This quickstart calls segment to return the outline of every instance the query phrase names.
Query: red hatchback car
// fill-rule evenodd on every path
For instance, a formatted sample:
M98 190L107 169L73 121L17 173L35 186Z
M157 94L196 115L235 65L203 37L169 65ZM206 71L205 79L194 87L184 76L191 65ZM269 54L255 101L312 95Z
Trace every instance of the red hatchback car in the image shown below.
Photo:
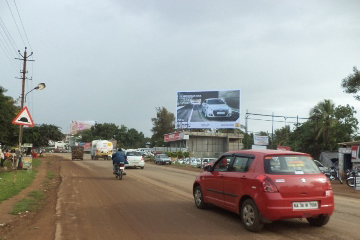
M260 231L265 223L269 223L276 220L294 218L306 218L309 223L315 226L322 226L327 224L334 210L334 198L331 183L315 164L309 154L289 151L271 150L242 150L226 153L211 166L205 167L205 171L197 176L193 185L193 193L196 207L201 209L210 204L235 212L240 215L246 229L253 232Z

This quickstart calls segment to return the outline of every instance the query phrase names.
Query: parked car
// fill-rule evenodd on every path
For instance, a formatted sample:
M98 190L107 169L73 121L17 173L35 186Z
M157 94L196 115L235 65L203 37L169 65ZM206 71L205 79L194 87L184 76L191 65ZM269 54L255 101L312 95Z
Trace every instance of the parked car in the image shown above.
M213 164L217 158L204 158L201 160L203 160L202 164L202 168L206 167L208 165L213 165Z
M130 167L134 168L141 167L139 168L144 169L145 165L145 162L141 152L139 151L133 151L129 150L131 151L125 151L125 153L127 157L128 164L125 164L126 169L127 168Z
M269 150L254 150L227 152L212 165L205 167L205 171L197 176L193 185L193 193L196 207L205 208L209 203L239 214L246 229L253 232L260 231L264 224L281 219L300 218L306 218L311 225L320 226L327 224L334 210L334 197L331 184L325 175L320 172L309 154L289 151Z
M316 164L320 171L324 173L325 172L329 171L329 168L324 166L321 162L317 160L313 160L315 164Z
M192 167L199 167L200 169L201 163L201 159L196 158L192 158L190 164Z
M225 101L219 98L208 98L210 99L205 99L203 103L202 104L202 111L204 115L206 118L225 117L231 117L232 113L232 109L227 105Z
M167 164L171 165L171 159L165 154L159 154L155 156L154 160L155 164L160 164L162 165Z

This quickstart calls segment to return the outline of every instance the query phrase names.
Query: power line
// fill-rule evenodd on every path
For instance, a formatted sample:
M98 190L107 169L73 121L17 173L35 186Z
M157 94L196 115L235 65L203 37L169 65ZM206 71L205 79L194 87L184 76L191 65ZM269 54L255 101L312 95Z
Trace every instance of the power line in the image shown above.
M8 54L5 50L4 48L0 43L0 46L3 50L5 54L14 68L15 68L16 72L17 71L19 70L17 69L15 64L16 63L12 62L11 56L10 58ZM1 42L1 38L0 40Z
M11 51L12 52L9 45L6 40L2 32L0 32L1 35L4 39L4 43L1 39L0 37L0 40L4 46L4 47L8 47L6 49L10 55L12 55Z
M15 1L15 0L14 1L14 2L18 15L23 29L27 40L29 44L31 51L32 49L32 48L26 32L21 18L18 10L17 5Z
M11 44L15 52L17 52L17 49L19 49L16 45L16 44L7 28L5 24L1 18L0 16L0 25L8 39L8 40Z
M12 16L18 31L23 42L26 47L26 44L23 38L18 26L14 16L11 9L9 4L8 1L9 0L6 0L7 4Z

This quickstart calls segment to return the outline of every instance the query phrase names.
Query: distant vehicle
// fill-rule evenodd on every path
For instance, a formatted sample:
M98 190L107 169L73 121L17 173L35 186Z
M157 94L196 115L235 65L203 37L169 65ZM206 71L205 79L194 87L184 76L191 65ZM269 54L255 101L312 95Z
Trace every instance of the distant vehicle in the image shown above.
M216 158L205 158L201 159L203 160L202 164L202 168L206 167L208 165L213 165L213 163L218 159Z
M190 164L193 168L194 167L200 168L201 166L201 160L197 158L192 158Z
M91 144L91 151L90 149L91 158L92 160L96 160L100 158L104 158L106 160L111 159L112 156L113 144L112 142L105 140L93 140Z
M171 159L165 154L160 154L156 155L154 160L155 164L159 164L162 165L167 164L171 165Z
M266 223L283 219L300 218L306 218L311 225L319 227L327 224L334 211L334 195L330 181L318 168L309 154L290 151L268 150L240 150L226 153L216 161L213 166L208 166L196 178L193 185L193 194L196 207L205 209L209 203L239 214L246 229L253 232L260 231Z
M54 153L67 153L68 151L66 149L62 148L55 148L54 151Z
M203 103L202 104L202 111L205 117L207 118L226 117L231 117L232 115L232 109L227 105L225 101L219 98L208 98L210 99L205 99Z
M127 160L129 164L125 164L126 168L131 167L135 168L140 167L142 169L144 169L145 165L145 162L141 152L139 151L135 151L129 150L131 151L126 150L128 151L125 151L127 158Z
M71 156L72 160L77 159L83 160L84 150L85 149L81 146L75 146L71 148L72 158Z
M321 162L317 160L313 160L314 162L317 166L321 172L325 172L329 171L329 168L324 166Z

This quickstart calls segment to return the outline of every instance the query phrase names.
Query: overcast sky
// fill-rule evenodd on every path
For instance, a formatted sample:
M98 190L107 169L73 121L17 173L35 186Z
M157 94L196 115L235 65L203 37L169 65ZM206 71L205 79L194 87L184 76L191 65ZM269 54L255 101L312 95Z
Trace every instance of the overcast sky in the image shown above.
M192 91L234 89L241 89L241 124L245 124L245 112L293 117L308 117L310 109L325 99L332 99L336 106L350 104L360 113L360 102L354 100L352 95L344 93L340 81L351 73L354 66L360 67L360 0L267 1L217 0L200 1L188 0L139 0L135 1L107 0L15 0L26 34L26 38L13 0L0 0L0 16L16 44L15 48L23 53L25 45L33 55L34 63L28 62L28 76L33 78L26 83L26 92L41 82L46 83L46 89L29 93L26 104L36 124L53 124L62 128L63 133L69 131L70 122L95 120L99 123L113 123L142 131L147 137L151 137L152 118L156 116L156 107L165 107L171 112L176 113L176 91ZM5 94L17 99L21 93L21 83L19 69L23 67L18 60L12 60L18 54L5 39L4 30L0 27L0 69L0 85L9 91ZM271 131L271 122L248 120L249 132ZM274 123L275 129L283 127L286 123ZM5 53L8 48L10 59ZM360 121L360 114L355 115Z

